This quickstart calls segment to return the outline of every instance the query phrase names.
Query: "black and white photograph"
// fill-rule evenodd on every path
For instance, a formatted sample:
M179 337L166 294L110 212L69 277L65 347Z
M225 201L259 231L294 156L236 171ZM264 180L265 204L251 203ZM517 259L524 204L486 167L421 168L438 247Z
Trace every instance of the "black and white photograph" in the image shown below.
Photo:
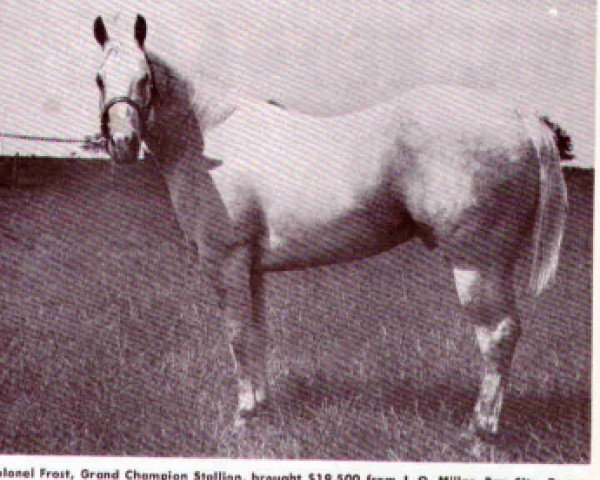
M590 0L462 0L442 1L330 0L55 1L3 0L0 10L0 463L15 455L54 456L361 461L389 462L397 480L428 478L400 474L403 463L591 465L592 459L592 303L597 2ZM161 476L127 474L108 464L67 473L32 465L30 470L0 467L0 478L155 480L255 480L219 473ZM318 473L258 480L384 480L348 471L347 477Z

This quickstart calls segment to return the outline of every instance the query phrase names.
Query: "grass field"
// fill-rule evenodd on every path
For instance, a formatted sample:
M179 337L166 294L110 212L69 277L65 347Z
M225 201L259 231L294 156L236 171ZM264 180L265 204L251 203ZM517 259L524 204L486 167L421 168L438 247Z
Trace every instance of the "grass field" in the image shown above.
M472 448L459 439L476 394L481 364L470 326L462 319L449 271L439 256L416 242L364 262L268 276L269 376L273 398L272 406L241 431L230 427L235 403L232 366L214 298L190 247L184 245L163 182L144 164L112 171L108 164L60 163L50 166L41 177L39 165L21 166L19 189L0 188L0 452L7 453L144 455L274 458L394 459L411 461L588 462L590 449L592 220L593 173L578 170L568 171L571 212L557 284L536 301L520 296L524 333L515 357L512 382L504 410L504 434L493 444ZM527 272L526 255L519 270Z

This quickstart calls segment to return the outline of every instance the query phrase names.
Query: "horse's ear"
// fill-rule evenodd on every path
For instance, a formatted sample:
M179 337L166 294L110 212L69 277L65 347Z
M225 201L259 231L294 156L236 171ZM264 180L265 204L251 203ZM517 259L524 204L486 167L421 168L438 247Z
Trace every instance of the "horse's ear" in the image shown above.
M146 36L147 30L147 26L145 18L142 15L138 14L136 18L134 29L134 35L137 42L140 48L143 48Z
M103 47L108 40L108 34L105 26L101 16L98 16L94 22L94 35L97 42Z

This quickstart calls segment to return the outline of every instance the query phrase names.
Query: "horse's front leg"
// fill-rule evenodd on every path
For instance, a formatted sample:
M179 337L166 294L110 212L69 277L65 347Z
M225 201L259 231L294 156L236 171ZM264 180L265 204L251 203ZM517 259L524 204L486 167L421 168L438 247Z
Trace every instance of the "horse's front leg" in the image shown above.
M222 309L238 380L238 402L235 423L237 427L243 425L248 417L254 414L258 406L266 401L267 395L266 368L265 360L267 341L264 306L263 278L261 274L252 271L252 250L250 245L238 246L223 260L221 280Z

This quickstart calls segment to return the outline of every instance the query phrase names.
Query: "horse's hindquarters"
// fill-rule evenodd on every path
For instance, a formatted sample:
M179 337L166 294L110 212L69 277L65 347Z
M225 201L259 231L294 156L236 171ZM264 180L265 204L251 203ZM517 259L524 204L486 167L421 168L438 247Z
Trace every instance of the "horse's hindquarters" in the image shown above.
M539 167L534 154L526 147L519 161L509 162L505 156L491 157L484 160L473 158L471 168L438 175L438 180L429 182L430 185L443 185L442 192L429 192L433 187L428 186L423 188L418 198L423 200L413 209L414 202L409 204L414 217L429 227L435 236L436 244L440 246L451 263L467 267L496 269L514 263L529 240L535 219L535 210L538 203L539 181Z

